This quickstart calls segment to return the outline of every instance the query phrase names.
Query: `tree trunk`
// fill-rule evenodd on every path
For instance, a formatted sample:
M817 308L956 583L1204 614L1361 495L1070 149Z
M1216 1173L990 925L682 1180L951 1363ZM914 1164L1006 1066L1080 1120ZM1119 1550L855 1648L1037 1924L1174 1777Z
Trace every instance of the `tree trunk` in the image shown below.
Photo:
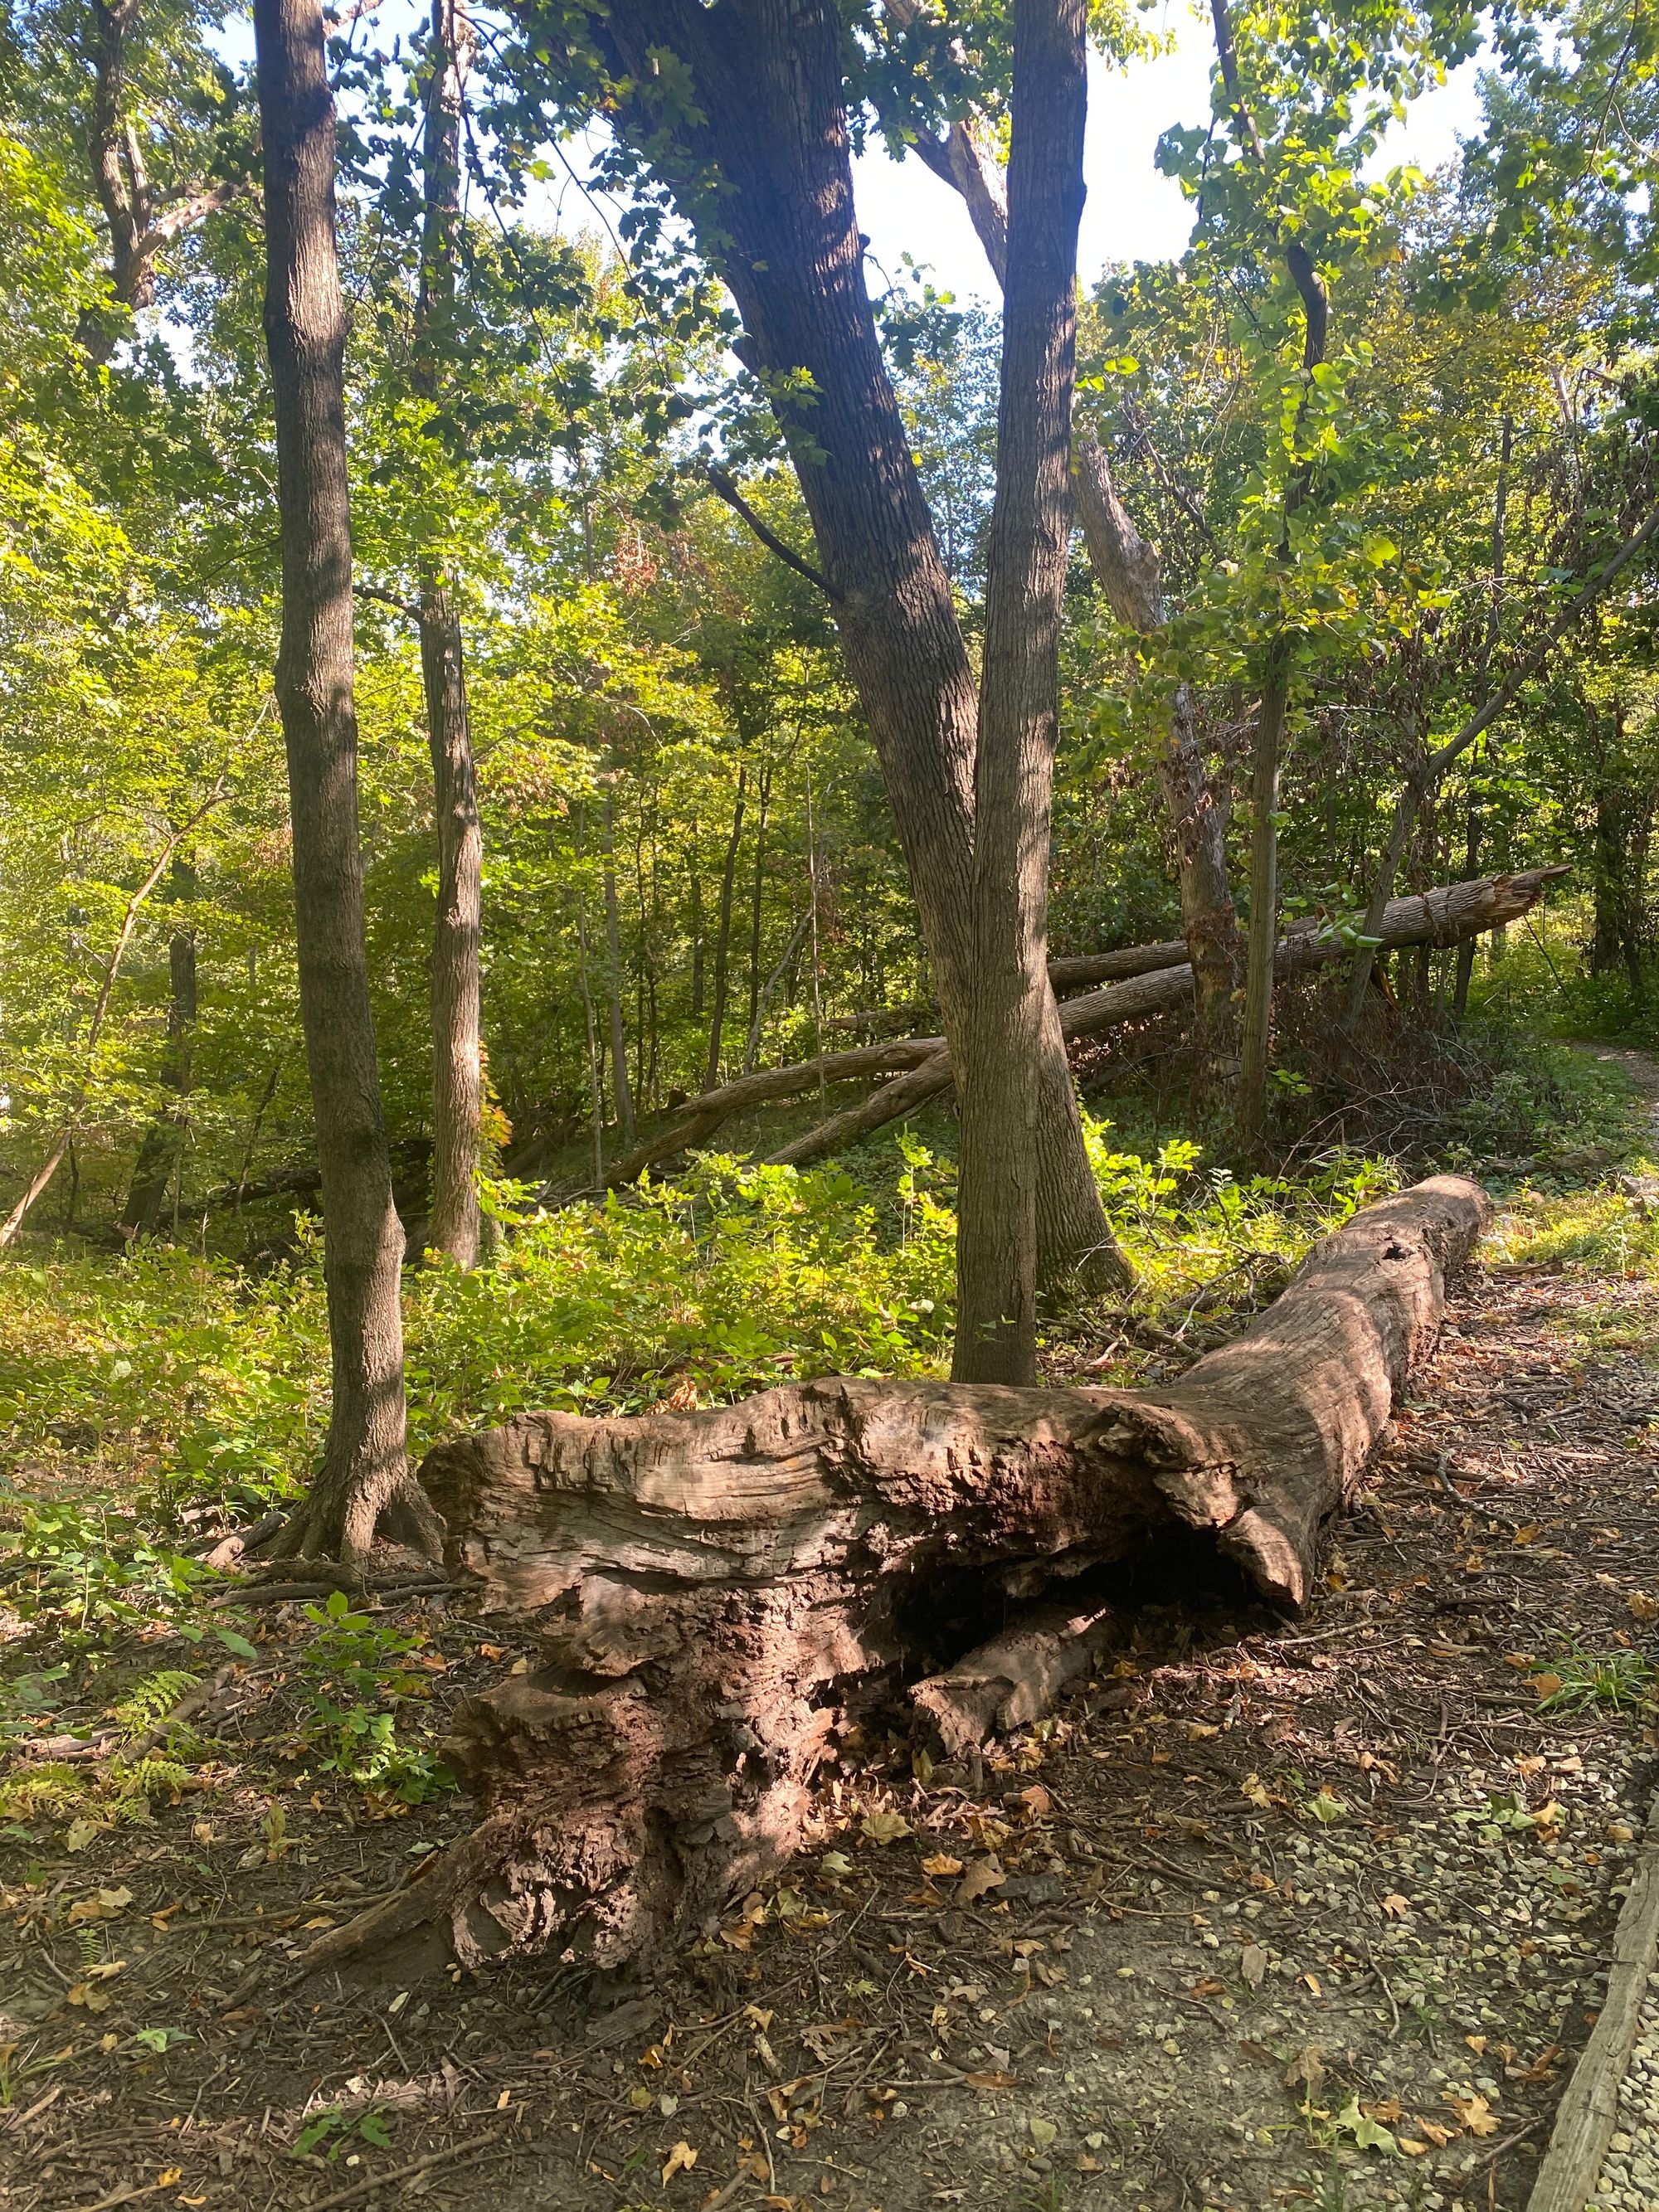
M1171 823L1182 914L1195 976L1194 1089L1206 1098L1232 1067L1238 958L1237 921L1227 866L1224 821L1205 771L1191 688L1182 684L1170 702L1159 749L1159 775ZM1072 467L1075 507L1092 571L1118 619L1146 635L1164 629L1167 617L1161 562L1155 549L1142 537L1118 495L1106 455L1092 429L1073 423ZM967 123L957 120L941 140L918 136L916 150L933 172L961 194L999 286L1006 288L1008 263L1008 211L1005 184L992 156ZM887 0L887 12L907 28L918 16L914 0Z
M404 1235L394 1206L368 979L358 815L353 670L351 550L343 383L345 317L338 282L334 205L334 118L319 0L257 0L255 34L264 161L267 273L264 317L276 429L283 613L275 685L283 727L290 797L300 996L320 1164L332 1387L325 1455L308 1500L284 1532L283 1549L362 1559L383 1511L395 1501L429 1545L438 1532L407 1468L399 1292Z
M690 1934L802 1847L817 1807L813 1784L852 1725L902 1715L957 1748L1012 1718L1034 1718L1067 1674L1071 1636L1097 1638L1115 1587L1109 1571L1162 1532L1220 1549L1274 1602L1300 1605L1315 1578L1321 1526L1349 1499L1401 1389L1437 1340L1448 1274L1466 1259L1489 1211L1478 1185L1443 1176L1364 1211L1316 1250L1284 1297L1239 1338L1158 1390L1128 1392L824 1378L708 1412L603 1420L538 1413L434 1451L422 1470L448 1528L450 1570L471 1585L471 1605L539 1638L539 1663L462 1707L448 1755L474 1792L482 1824L389 1901L315 1942L304 1964L325 1966L422 1923L447 1921L463 1960L556 1948L606 1965Z
M192 1051L198 1012L197 947L194 929L177 921L169 943L169 997L166 1048L162 1058L161 1077L179 1103L150 1126L142 1140L118 1226L128 1238L154 1233L182 1150L187 1118L185 1102L191 1087ZM195 868L176 853L173 859L171 896L175 905L193 902L197 889Z
M635 1126L623 1006L623 966L614 848L614 803L611 787L606 785L602 811L603 878L605 922L607 1003L613 1091L620 1140L626 1148L634 1143Z
M592 26L617 86L615 125L647 155L734 295L744 324L743 359L768 381L807 508L848 666L881 761L949 1035L971 1022L981 953L972 897L978 709L973 670L864 283L843 96L842 17L828 0L736 0L713 9L690 0L614 0ZM1065 1166L1066 1203L1047 1209L1079 1249L1043 1253L1044 1273L1073 1266L1084 1249L1114 1249L1098 1197L1084 1207L1088 1172L1075 1104L1039 1151L1039 1181ZM1045 1019L1036 1040L1045 1099L1071 1095L1057 1026ZM654 94L665 51L684 66L688 94L668 119ZM1012 1283L998 1294L999 1310L1020 1295ZM1007 1093L1018 1097L1025 1078L1010 1070Z
M769 760L763 764L758 775L758 805L757 813L750 906L748 963L749 981L749 1033L753 1034L759 1016L760 1007L764 866L774 764Z
M432 955L433 1133L432 1203L426 1243L467 1269L477 1261L482 1229L477 1187L483 1127L483 1063L481 1030L482 842L460 623L450 579L441 562L423 556L418 578L421 655L432 766L439 867ZM432 68L425 114L425 210L415 337L416 389L435 403L441 394L441 358L453 335L465 88L475 39L465 0L431 0Z
M1030 1384L1036 1373L1037 1133L1061 1101L1044 1092L1044 1065L1059 1065L1073 1114L1077 1110L1047 974L1046 933L1053 763L1058 732L1060 634L1070 522L1068 482L1085 94L1083 0L1015 0L1008 233L994 500L988 540L985 640L975 764L972 915L977 950L971 986L961 994L952 1049L961 1119L955 1381Z
M742 835L746 790L746 763L741 761L722 876L714 963L713 1000L705 1075L705 1090L712 1090L719 1081L721 1042L728 995L731 933L736 869Z
M1281 748L1288 702L1289 653L1282 637L1270 647L1257 720L1252 765L1249 921L1236 1126L1238 1143L1247 1159L1259 1154L1265 1139L1279 911L1277 830Z

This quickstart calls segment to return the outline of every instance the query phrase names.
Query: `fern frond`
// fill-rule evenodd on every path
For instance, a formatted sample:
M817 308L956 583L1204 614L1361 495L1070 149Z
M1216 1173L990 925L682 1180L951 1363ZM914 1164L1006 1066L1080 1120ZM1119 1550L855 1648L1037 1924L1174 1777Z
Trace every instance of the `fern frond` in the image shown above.
M56 1811L77 1802L84 1792L86 1778L65 1762L44 1762L27 1770L14 1774L0 1783L0 1820L29 1820L40 1811Z
M141 1679L113 1709L113 1717L128 1738L142 1735L164 1719L186 1692L198 1686L200 1677L187 1670L166 1668Z
M177 1795L189 1784L189 1770L176 1759L149 1753L129 1767L118 1763L112 1765L108 1778L111 1791L121 1797L139 1797L148 1800L160 1796Z

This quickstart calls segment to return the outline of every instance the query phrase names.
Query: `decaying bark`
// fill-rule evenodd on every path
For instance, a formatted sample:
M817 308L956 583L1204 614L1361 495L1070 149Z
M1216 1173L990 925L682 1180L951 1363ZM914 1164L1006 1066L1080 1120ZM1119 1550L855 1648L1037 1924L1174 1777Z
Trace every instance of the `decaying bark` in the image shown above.
M463 1959L543 1948L611 1962L696 1929L811 1838L816 1780L851 1722L909 1703L957 1749L1039 1713L1109 1630L1109 1570L1164 1530L1209 1540L1273 1600L1298 1604L1310 1587L1322 1522L1348 1499L1404 1380L1433 1345L1448 1273L1468 1256L1489 1210L1478 1185L1443 1176L1367 1209L1316 1249L1282 1298L1242 1335L1164 1389L1139 1392L822 1378L704 1413L599 1420L532 1414L430 1453L421 1476L449 1528L447 1563L478 1607L540 1636L540 1663L463 1707L449 1754L478 1800L481 1826L396 1897L313 1946L307 1963L325 1965L422 1924L448 1922Z

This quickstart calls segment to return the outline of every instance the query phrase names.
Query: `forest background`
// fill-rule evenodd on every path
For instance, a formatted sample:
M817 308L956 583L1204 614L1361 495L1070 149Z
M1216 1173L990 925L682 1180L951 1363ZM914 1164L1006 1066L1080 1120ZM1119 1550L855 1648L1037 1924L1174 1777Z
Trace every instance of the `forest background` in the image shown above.
M1387 890L1559 861L1572 871L1548 914L1468 950L1401 953L1358 1062L1340 994L1282 992L1264 1131L1240 1129L1237 1066L1168 1015L1081 1055L1089 1143L1152 1316L1199 1294L1249 1221L1255 1244L1299 1249L1315 1226L1416 1161L1546 1169L1595 1140L1593 1079L1534 1041L1549 1032L1651 1036L1652 824L1659 799L1652 561L1639 544L1653 499L1652 26L1612 0L1475 19L1457 9L1221 10L1244 82L1216 80L1208 124L1174 125L1158 145L1193 213L1190 241L1167 258L1085 270L1078 433L1109 459L1110 482L1157 553L1164 617L1149 632L1103 588L1079 538L1070 565L1053 848L1050 950L1062 957L1182 934L1177 837L1160 767L1174 698L1189 702L1204 800L1243 915L1257 823L1276 830L1279 914L1358 947ZM756 1388L783 1372L928 1370L951 1328L955 1126L947 1105L811 1169L754 1164L854 1095L821 1079L720 1129L716 1153L596 1204L588 1194L686 1098L751 1071L938 1026L908 879L764 385L740 364L725 295L591 121L561 144L521 17L465 28L451 293L434 316L429 277L434 27L370 9L335 22L368 971L382 1094L411 1259L428 1240L434 1084L431 952L440 867L418 601L440 574L463 637L483 853L481 1183L488 1264L406 1273L414 1442L520 1407L672 1404ZM0 796L0 1161L14 1346L5 1377L15 1455L96 1446L188 1492L289 1494L314 1460L325 1422L316 1185L293 938L289 817L270 679L280 606L273 428L259 314L264 242L244 23L214 6L31 7L9 19L0 78L0 629L7 779ZM994 491L1000 318L901 262L867 273L962 623L977 652ZM857 18L866 178L917 161L933 116L892 58L905 10ZM1468 133L1435 173L1395 164L1413 100L1459 71ZM1282 786L1249 804L1263 665L1290 640ZM1097 70L1152 72L1168 28L1153 14L1096 11ZM1305 238L1328 302L1324 358L1313 362L1286 239Z

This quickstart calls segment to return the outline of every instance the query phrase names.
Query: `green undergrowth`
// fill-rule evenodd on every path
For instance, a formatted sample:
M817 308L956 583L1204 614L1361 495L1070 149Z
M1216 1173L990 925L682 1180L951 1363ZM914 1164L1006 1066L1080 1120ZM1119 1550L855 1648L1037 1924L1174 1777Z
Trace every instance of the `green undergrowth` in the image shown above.
M746 1166L709 1156L677 1180L592 1205L544 1212L507 1188L493 1194L504 1232L493 1261L467 1275L441 1266L407 1273L404 1296L412 1449L533 1407L612 1413L728 1401L787 1378L836 1371L878 1376L945 1373L948 1368L954 1267L953 1164L904 1132L860 1163L866 1172ZM40 1515L60 1495L167 1521L191 1499L253 1510L296 1492L320 1448L327 1412L325 1317L319 1255L308 1237L292 1261L264 1275L158 1245L113 1261L61 1249L0 1266L0 1462L21 1511ZM1154 1319L1255 1304L1261 1287L1391 1178L1381 1162L1340 1158L1293 1180L1237 1181L1178 1139L1146 1155L1115 1147L1108 1124L1090 1123L1090 1142L1106 1205L1139 1279L1129 1308ZM159 1554L133 1565L143 1601L190 1601L192 1576ZM1063 1304L1048 1326L1055 1341L1100 1328L1096 1309Z

